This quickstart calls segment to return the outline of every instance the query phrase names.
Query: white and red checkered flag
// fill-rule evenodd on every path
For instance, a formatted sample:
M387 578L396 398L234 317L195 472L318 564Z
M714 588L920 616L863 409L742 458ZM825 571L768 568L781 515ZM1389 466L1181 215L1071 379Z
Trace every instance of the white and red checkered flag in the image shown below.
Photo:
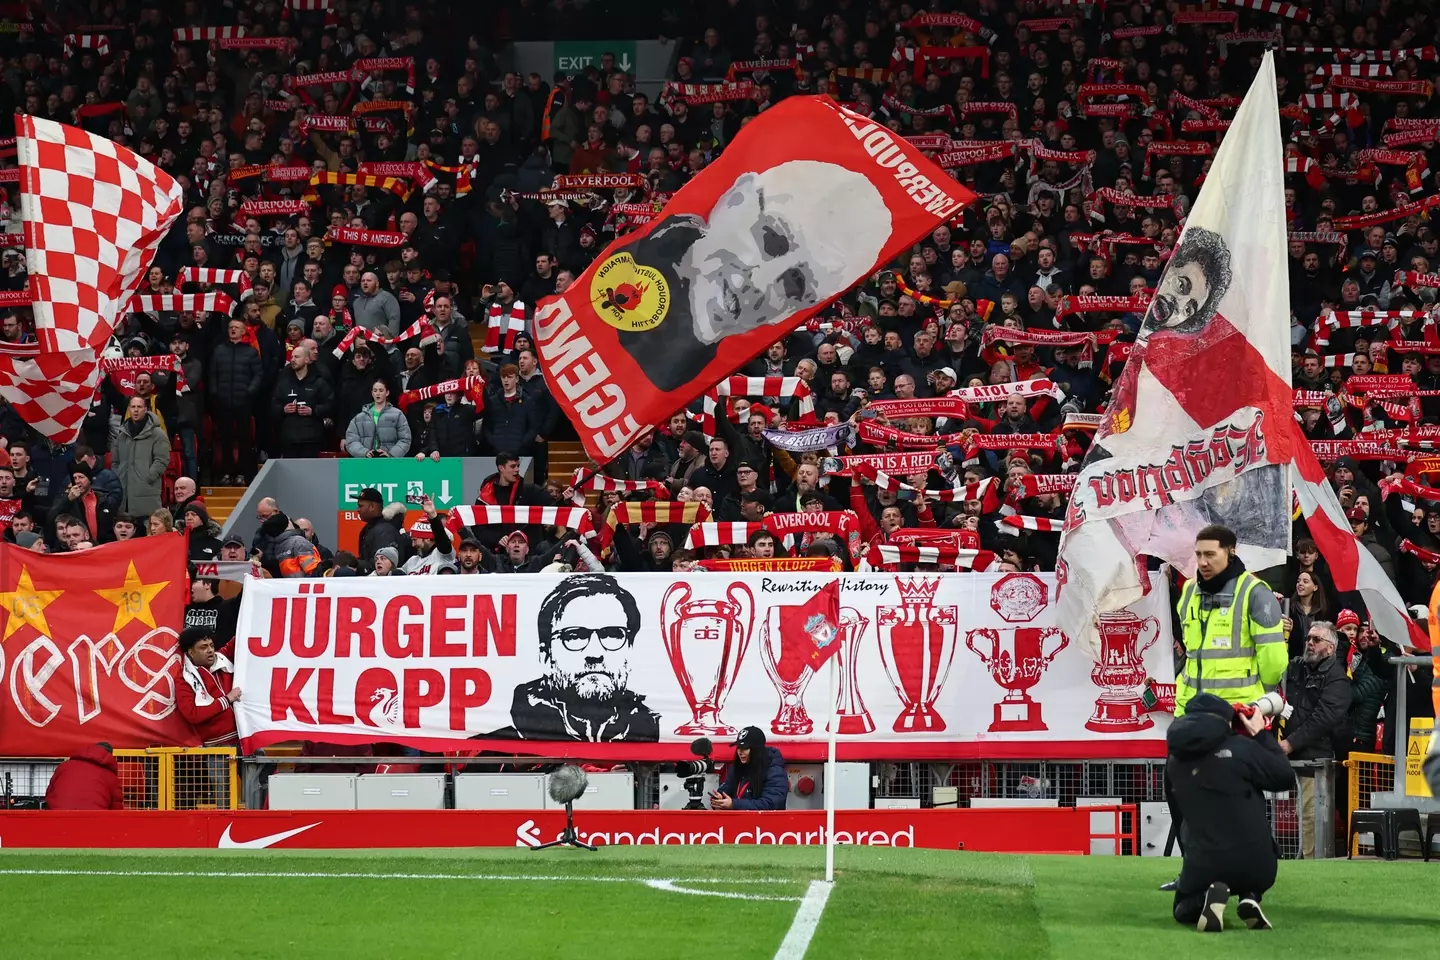
M160 240L182 210L182 190L172 177L126 148L81 129L26 115L17 116L17 153L22 179L21 207L37 337L44 351L55 353L102 349L140 286Z
M0 396L28 426L60 445L68 445L78 439L100 379L100 358L97 351L89 349L69 352L43 352L38 343L24 344L0 344Z

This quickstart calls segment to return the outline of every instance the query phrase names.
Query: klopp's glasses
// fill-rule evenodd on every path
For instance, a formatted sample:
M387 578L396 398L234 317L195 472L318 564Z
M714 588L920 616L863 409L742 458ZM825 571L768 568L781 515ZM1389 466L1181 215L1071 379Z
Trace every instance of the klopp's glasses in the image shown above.
M594 638L598 638L603 648L608 651L616 651L625 646L629 639L629 634L625 627L612 626L599 628L576 627L560 630L558 636L563 646L569 651L578 652L587 648Z

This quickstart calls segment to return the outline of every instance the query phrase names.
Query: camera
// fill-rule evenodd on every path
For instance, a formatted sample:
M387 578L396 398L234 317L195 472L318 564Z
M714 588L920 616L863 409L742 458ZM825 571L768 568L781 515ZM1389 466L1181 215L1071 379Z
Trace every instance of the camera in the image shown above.
M661 766L662 771L667 769L684 779L683 785L689 798L684 810L704 810L705 777L717 769L712 759L713 745L709 738L701 737L692 742L690 746L690 753L699 759L688 761L680 761L673 764Z

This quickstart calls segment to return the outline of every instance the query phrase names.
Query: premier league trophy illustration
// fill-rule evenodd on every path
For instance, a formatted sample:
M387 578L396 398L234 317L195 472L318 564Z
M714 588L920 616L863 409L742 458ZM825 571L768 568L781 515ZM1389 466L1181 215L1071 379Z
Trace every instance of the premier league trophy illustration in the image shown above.
M932 733L946 730L945 721L935 707L953 660L958 634L958 615L955 605L939 606L933 602L941 580L907 579L895 577L901 604L877 607L877 633L882 662L903 706L893 725L893 731L900 733Z
M675 734L683 736L732 736L738 731L720 717L726 698L734 684L754 629L754 599L749 587L741 581L728 586L725 600L691 599L691 587L684 582L672 584L662 599L660 614L661 634L670 663L692 713L692 720L676 728Z
M1095 704L1095 711L1085 725L1090 730L1103 733L1137 732L1153 726L1141 692L1147 677L1143 656L1160 636L1160 625L1155 617L1140 617L1126 610L1119 610L1098 616L1100 655L1091 672L1091 680L1103 690Z

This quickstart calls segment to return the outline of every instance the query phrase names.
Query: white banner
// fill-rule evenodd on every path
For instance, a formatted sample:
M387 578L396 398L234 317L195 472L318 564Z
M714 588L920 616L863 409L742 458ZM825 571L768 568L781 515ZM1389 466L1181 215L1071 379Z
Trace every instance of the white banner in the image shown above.
M236 720L250 748L293 738L338 743L385 741L442 749L506 747L504 739L555 743L548 756L567 750L560 741L589 741L585 755L644 759L678 755L694 737L729 738L742 726L757 725L796 758L824 750L827 678L814 676L811 638L794 612L834 578L824 574L714 574L682 578L667 574L541 574L312 580L266 579L247 583L237 631L235 684L244 691ZM1168 589L1163 579L1130 609L1107 614L1098 627L1104 649L1098 664L1056 624L1053 575L1014 574L846 575L841 579L839 724L840 754L852 759L962 756L1077 757L1162 756L1167 713L1148 713L1141 697L1149 680L1165 695L1174 689ZM536 754L546 750L513 742L507 745Z
M1285 562L1291 535L1292 398L1288 317L1284 175L1273 56L1268 52L1217 153L1157 289L1080 472L1067 511L1057 565L1063 590L1059 601L1064 617L1088 617L1092 611L1119 609L1142 595L1143 556L1164 560L1188 576L1195 576L1195 534L1211 523L1224 524L1237 535L1241 556L1252 571ZM1077 637L1099 657L1099 643L1088 630Z

